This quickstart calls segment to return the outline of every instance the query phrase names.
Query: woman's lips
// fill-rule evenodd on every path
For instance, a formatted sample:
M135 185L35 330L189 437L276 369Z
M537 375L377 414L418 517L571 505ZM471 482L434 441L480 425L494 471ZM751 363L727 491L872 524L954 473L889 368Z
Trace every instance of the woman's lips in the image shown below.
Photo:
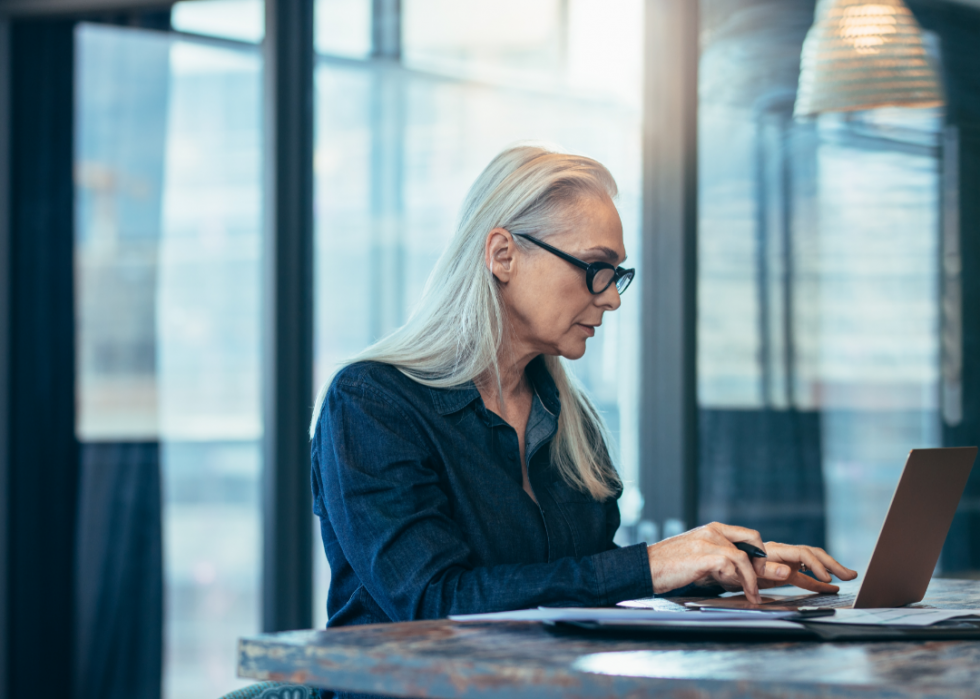
M595 335L595 326L588 325L584 324L577 324L582 328L583 328L589 338Z

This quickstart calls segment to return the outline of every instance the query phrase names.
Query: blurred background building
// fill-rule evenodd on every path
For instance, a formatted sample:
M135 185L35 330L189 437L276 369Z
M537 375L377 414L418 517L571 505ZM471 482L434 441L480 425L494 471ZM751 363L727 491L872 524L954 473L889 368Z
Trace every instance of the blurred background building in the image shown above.
M32 686L30 653L53 632L31 605L64 622L52 656L52 686L82 697L214 698L236 687L236 639L260 631L325 624L329 573L309 504L305 425L316 389L348 358L404 322L448 239L467 187L496 153L517 141L539 141L597 158L619 183L626 247L639 272L633 289L574 366L609 422L623 479L621 544L658 540L712 519L758 528L766 539L824 546L848 566L865 567L908 449L980 442L980 181L980 2L908 0L928 59L940 78L941 102L927 106L880 106L796 115L803 43L822 9L810 0L209 0L1 0L0 198L0 439L3 510L0 694ZM974 475L943 553L940 575L976 575L980 569L980 475Z

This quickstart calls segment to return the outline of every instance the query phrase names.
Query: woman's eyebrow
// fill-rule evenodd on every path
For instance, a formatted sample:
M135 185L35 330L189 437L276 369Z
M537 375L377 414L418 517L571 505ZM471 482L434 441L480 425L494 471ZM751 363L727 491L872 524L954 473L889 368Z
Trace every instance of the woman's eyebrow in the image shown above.
M581 253L582 257L592 254L597 254L602 258L611 263L615 264L619 258L618 253L608 247L602 246L598 246L587 249ZM625 257L620 264L625 261Z

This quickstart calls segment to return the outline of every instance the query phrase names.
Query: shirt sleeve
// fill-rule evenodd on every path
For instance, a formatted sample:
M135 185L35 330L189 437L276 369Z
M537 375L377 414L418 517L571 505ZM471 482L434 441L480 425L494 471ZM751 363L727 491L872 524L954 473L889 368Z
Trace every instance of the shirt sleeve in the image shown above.
M725 591L720 585L699 585L694 582L680 588L662 593L647 595L655 597L707 597L721 595ZM615 549L619 546L613 541L621 522L621 516L617 501L621 491L613 498L606 502L606 529L609 549ZM646 543L638 545L644 552L643 562L649 576L649 569L646 554Z
M344 554L365 589L393 621L440 618L453 614L490 612L543 606L607 606L626 599L648 597L653 594L645 544L615 549L579 558L569 557L542 564L475 566L467 540L450 515L452 508L419 430L395 399L369 384L335 382L328 392L317 426L317 493Z

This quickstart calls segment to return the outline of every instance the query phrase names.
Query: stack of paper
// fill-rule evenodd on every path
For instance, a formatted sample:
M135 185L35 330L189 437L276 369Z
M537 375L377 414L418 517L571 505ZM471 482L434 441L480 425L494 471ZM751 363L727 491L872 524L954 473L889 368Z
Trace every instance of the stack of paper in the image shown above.
M919 608L881 609L838 609L834 615L803 618L794 611L735 610L731 611L665 611L635 608L542 608L482 614L449 616L453 620L459 622L510 622L517 621L553 623L567 623L597 628L617 628L654 631L723 632L757 631L764 632L810 633L821 636L838 635L847 627L867 633L868 627L879 627L882 633L913 629L924 629L953 619L970 618L980 623L980 610L946 610ZM813 624L836 626L839 630L831 633L828 626L813 628Z
M833 616L817 617L806 621L814 623L825 623L849 625L872 626L927 627L953 619L969 617L980 618L980 610L958 609L911 608L871 609L838 609Z
M757 630L790 632L802 630L798 624L783 620L796 616L795 612L777 612L763 619L750 617L739 612L703 612L685 611L679 612L621 608L543 608L497 613L449 616L451 620L462 622L529 621L557 623L587 624L595 627L653 629L695 631L738 631Z

